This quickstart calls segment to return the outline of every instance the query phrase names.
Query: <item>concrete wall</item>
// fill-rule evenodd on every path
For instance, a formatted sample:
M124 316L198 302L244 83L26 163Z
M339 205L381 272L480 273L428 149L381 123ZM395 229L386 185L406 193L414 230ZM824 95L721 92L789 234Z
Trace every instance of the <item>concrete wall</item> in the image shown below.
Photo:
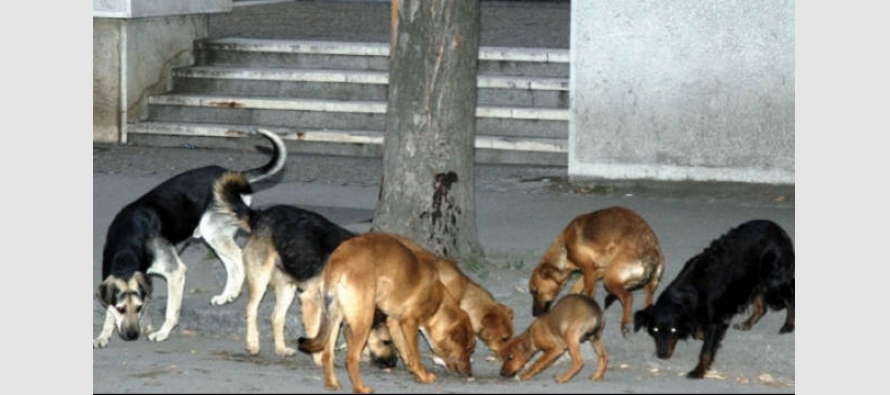
M163 93L171 88L171 68L194 64L193 52L194 40L208 36L208 13L231 11L231 0L94 0L93 37L93 104L94 141L107 142L126 142L126 123L147 118L147 99L149 95Z
M605 178L758 182L780 184L794 183L795 56L795 21L794 2L790 0L734 0L699 2L659 2L632 0L572 1L571 32L571 112L569 126L569 175L574 180Z

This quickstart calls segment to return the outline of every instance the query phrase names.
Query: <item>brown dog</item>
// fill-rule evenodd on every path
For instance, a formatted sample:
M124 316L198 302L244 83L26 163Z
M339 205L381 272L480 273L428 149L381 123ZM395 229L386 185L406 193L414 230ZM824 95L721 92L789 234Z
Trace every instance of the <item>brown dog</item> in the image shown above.
M546 369L563 354L568 351L573 364L568 371L556 377L556 383L565 383L576 375L584 365L580 351L580 343L586 340L590 341L598 357L598 367L590 379L597 382L602 380L608 364L608 355L602 342L604 323L602 310L592 298L578 294L569 294L560 299L550 310L537 317L523 333L507 342L502 349L500 355L503 362L500 374L505 377L512 377L525 366L531 357L539 351L543 351L543 355L518 377L522 380L526 380Z
M371 393L373 389L364 384L359 374L359 362L373 324L375 308L386 316L386 323L393 342L407 368L423 383L433 383L437 376L426 370L421 363L418 330L422 330L434 354L443 360L449 369L465 376L471 376L470 358L475 348L475 338L469 318L439 280L434 262L416 255L391 235L376 232L361 235L345 241L332 253L323 271L318 297L323 309L318 335L314 338L300 338L299 350L309 353L321 351L327 389L341 389L333 370L333 354L341 322L346 324L345 335L347 346L346 367L356 393Z
M601 277L607 293L605 309L617 298L623 306L621 325L622 335L626 337L631 329L632 290L645 286L646 297L645 306L650 306L663 271L664 259L656 235L647 223L632 210L616 206L581 215L573 219L550 246L533 272L529 282L529 290L533 297L533 315L537 316L546 311L574 271L581 270L582 276L572 287L569 293L580 293L593 297L595 293L595 284Z
M409 238L398 235L392 235L416 254L435 262L440 280L451 295L459 301L460 308L469 316L474 332L486 345L496 357L503 343L513 337L513 310L509 307L496 301L491 293L463 273L452 259L440 256L436 256Z

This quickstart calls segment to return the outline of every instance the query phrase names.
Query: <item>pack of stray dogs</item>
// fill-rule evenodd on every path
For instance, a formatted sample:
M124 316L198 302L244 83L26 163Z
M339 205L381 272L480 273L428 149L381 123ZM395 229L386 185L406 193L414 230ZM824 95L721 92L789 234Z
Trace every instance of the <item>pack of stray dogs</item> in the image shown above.
M364 359L379 367L395 368L399 360L421 383L434 383L438 377L424 367L419 346L421 333L429 344L435 362L462 377L472 377L471 358L479 338L502 364L500 376L526 381L546 369L567 351L572 361L568 369L555 377L557 383L569 382L583 367L580 345L589 341L598 359L591 381L603 381L609 360L602 336L606 327L603 311L617 300L623 306L619 329L624 337L643 328L653 340L655 356L669 360L679 340L702 340L698 363L685 375L692 379L704 378L734 317L750 309L751 315L733 328L742 331L751 329L770 310L787 312L779 335L794 331L794 249L791 239L779 225L769 220L751 220L726 231L689 260L655 300L665 264L657 236L644 219L629 208L613 206L576 216L552 242L529 277L528 290L532 298L533 322L522 332L514 331L512 308L498 302L488 290L465 274L451 258L432 253L407 236L378 231L358 235L318 214L289 204L251 208L252 184L273 176L283 168L287 154L282 138L272 131L256 129L274 147L271 160L259 167L239 172L214 165L187 171L168 179L121 209L109 225L102 255L102 280L95 295L107 312L101 332L93 341L94 349L106 348L114 331L125 341L137 340L142 332L139 320L152 293L151 275L163 277L167 285L167 301L163 326L147 335L149 341L165 341L178 324L187 269L176 248L191 238L202 239L222 261L228 277L221 293L211 298L212 305L228 304L238 298L246 278L247 292L245 349L252 355L260 352L256 312L268 287L275 291L271 323L275 354L287 357L297 353L284 340L285 314L298 293L305 335L296 346L323 368L325 388L341 389L334 371L334 352L342 328L346 344L345 365L355 393L374 392L362 380L358 366ZM643 308L632 314L633 290L644 291ZM603 308L593 298L599 280L607 293ZM238 231L248 235L243 248L235 241ZM577 279L564 296L558 297L572 277Z

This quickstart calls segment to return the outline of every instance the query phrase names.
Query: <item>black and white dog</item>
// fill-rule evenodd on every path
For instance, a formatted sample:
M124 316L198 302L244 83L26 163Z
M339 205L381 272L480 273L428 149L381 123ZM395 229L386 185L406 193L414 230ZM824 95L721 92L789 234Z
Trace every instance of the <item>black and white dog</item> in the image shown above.
M287 154L285 145L278 135L267 130L256 130L272 143L274 150L271 160L263 166L244 171L232 171L219 166L208 166L187 171L170 178L125 207L116 215L108 230L103 250L102 281L98 288L98 298L107 311L102 331L93 343L94 348L105 348L115 328L121 338L128 341L138 339L140 332L139 322L144 306L152 292L150 274L164 277L167 283L167 301L164 324L156 331L147 335L150 341L165 341L179 320L185 281L186 267L177 253L176 245L192 237L201 238L213 249L226 268L227 280L223 292L211 299L211 304L220 305L232 302L239 296L245 277L241 249L234 238L241 227L237 214L230 211L231 206L219 203L234 196L250 204L251 184L272 176L283 168ZM230 178L244 178L244 183L226 183ZM222 185L241 185L239 189L223 188Z

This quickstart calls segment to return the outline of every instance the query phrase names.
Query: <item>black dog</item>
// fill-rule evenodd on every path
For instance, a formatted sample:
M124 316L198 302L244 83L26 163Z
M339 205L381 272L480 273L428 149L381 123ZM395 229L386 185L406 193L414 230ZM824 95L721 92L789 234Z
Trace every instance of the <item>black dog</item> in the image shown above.
M283 168L287 153L282 139L273 132L258 130L274 147L273 156L266 165L238 173L219 166L208 166L184 172L167 180L123 208L115 217L109 227L103 251L102 283L98 286L98 298L107 311L102 331L93 343L94 348L104 348L115 328L123 340L136 340L140 333L139 319L152 290L150 274L165 277L168 292L165 320L160 329L147 335L150 341L164 341L178 323L184 288L186 268L176 251L176 245L192 237L201 238L211 247L226 267L227 280L223 293L212 298L211 303L219 305L229 303L239 296L245 276L242 261L242 251L234 239L239 227L236 221L236 213L228 211L219 204L223 196L232 196L249 204L252 183L268 178ZM232 183L225 180L240 179L242 183ZM221 185L229 185L238 189L226 189Z
M300 295L302 319L308 336L315 336L319 328L321 310L315 297L322 272L330 254L344 241L356 235L352 232L333 223L323 216L315 212L288 205L275 205L260 209L251 209L237 196L231 195L222 199L221 204L226 211L236 213L240 225L251 232L244 247L243 258L248 288L248 301L246 307L246 349L251 354L258 355L260 348L257 320L258 308L268 287L274 289L275 303L271 319L275 352L281 356L291 356L297 351L285 346L284 329L286 314L298 290ZM398 358L391 345L379 336L368 344L373 364L384 367L394 367ZM220 189L227 190L239 190L244 179L231 179ZM384 322L380 319L376 328L381 329ZM381 336L388 338L388 332L384 331Z
M690 336L704 341L698 365L686 376L690 378L702 378L713 362L717 350L733 317L753 305L752 315L745 321L734 326L739 330L749 330L766 312L766 307L775 310L786 309L786 320L779 333L785 333L794 331L794 250L791 240L783 229L771 221L757 220L744 223L714 241L701 253L687 261L682 270L659 297L655 304L634 313L635 332L645 325L655 342L657 358L669 359L679 338L685 340Z

